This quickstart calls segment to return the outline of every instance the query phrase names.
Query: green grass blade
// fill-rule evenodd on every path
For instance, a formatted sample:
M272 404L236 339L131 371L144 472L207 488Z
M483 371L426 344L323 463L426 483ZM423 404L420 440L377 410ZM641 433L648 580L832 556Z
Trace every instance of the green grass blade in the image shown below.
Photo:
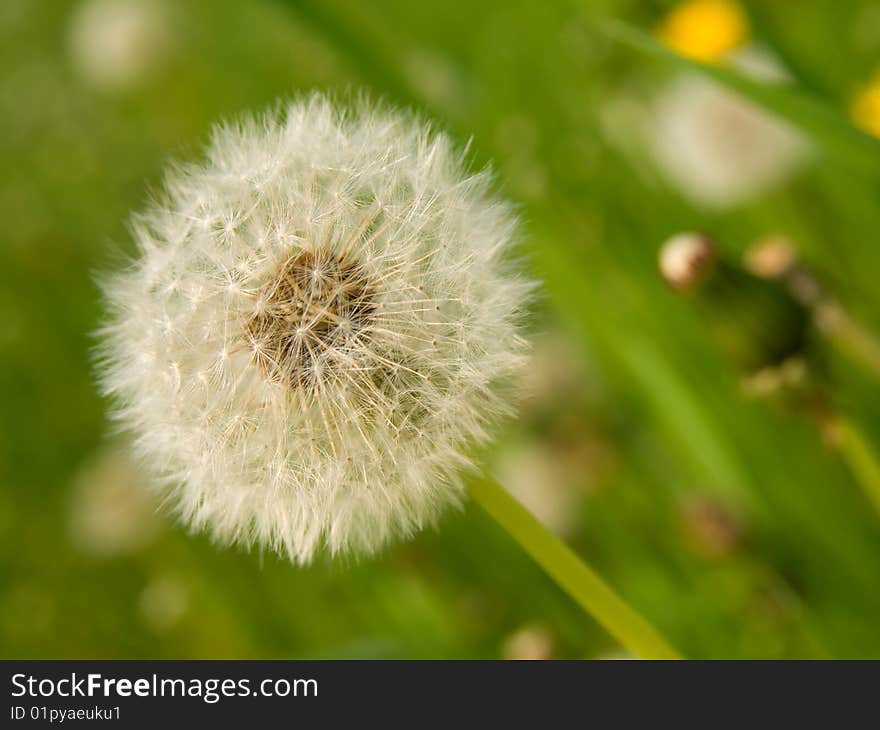
M613 636L638 657L646 659L678 659L683 658L655 628L638 613L597 573L569 548L557 538L501 486L489 478L473 480L469 486L469 492L473 498L587 613L595 618Z

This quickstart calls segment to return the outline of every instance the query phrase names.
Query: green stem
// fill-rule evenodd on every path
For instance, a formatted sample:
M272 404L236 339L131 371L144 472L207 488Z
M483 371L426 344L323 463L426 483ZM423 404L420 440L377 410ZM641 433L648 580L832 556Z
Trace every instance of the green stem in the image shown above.
M814 316L820 329L841 351L876 377L880 375L880 342L871 331L851 317L837 305L833 304L818 305L814 312Z
M625 647L643 659L681 659L681 655L665 640L663 636L621 598L600 576L589 567L569 548L551 533L500 485L488 477L472 481L469 487L471 496L577 603Z
M837 434L839 439L839 448L841 455L853 473L866 496L880 514L880 464L868 440L856 425L850 420L840 419L836 425Z

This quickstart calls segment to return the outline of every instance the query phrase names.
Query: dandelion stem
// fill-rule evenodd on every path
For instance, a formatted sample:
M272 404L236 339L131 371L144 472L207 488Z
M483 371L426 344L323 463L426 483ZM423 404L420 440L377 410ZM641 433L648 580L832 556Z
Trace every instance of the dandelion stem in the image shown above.
M650 659L681 659L680 655L659 632L621 598L603 579L569 548L549 531L500 485L487 476L470 483L470 495L577 603L625 647L641 658Z

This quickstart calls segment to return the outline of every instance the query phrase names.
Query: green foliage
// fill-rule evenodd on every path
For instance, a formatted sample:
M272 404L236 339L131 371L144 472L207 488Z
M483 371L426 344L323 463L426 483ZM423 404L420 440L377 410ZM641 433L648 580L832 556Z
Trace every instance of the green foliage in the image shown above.
M70 61L71 3L6 0L0 18L0 162L6 174L0 185L0 399L0 655L7 657L496 657L511 653L511 635L524 629L551 641L554 657L575 658L608 654L615 646L476 506L448 516L439 527L372 560L299 569L273 557L220 550L163 519L155 532L125 549L85 550L74 515L97 479L89 469L113 434L89 364L101 307L92 277L131 249L124 222L158 183L167 159L194 156L213 121L317 86L343 95L358 89L428 112L466 144L476 166L492 160L504 190L520 206L525 224L524 256L546 286L535 316L539 354L560 341L564 355L549 362L567 371L559 385L546 358L536 360L544 400L532 398L487 459L499 465L525 451L552 455L553 473L576 498L567 542L690 657L880 657L880 520L857 478L878 478L870 447L880 442L877 378L827 342L820 344L829 407L858 424L855 472L823 438L814 419L801 411L748 398L695 300L676 296L658 277L655 254L666 237L683 229L708 231L731 262L758 236L781 232L795 239L805 263L866 329L880 331L878 142L847 126L846 100L880 62L880 33L866 35L871 2L848 3L844 14L832 0L770 4L752 20L757 38L776 49L796 77L789 86L765 85L721 66L696 69L802 128L819 152L785 184L727 209L699 208L665 181L648 154L609 114L614 101L649 98L693 65L655 43L648 32L667 3L604 0L601 21L578 5L519 2L259 2L173 3L165 56L136 86L99 90ZM730 519L715 523L698 504L709 504Z

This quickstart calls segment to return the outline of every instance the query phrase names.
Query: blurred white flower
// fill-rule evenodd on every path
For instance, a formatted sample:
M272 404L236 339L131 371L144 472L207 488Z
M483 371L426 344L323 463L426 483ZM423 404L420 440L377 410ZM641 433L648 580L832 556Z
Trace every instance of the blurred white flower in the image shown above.
M502 657L507 660L548 660L553 659L556 647L553 636L545 627L538 625L524 625L505 639L501 648Z
M163 0L88 0L76 8L70 22L68 37L68 48L74 69L86 83L103 91L125 91L140 84L156 70L169 50L173 27L170 9Z
M469 463L466 446L487 438L487 424L510 407L505 382L524 362L526 346L519 324L532 287L505 257L517 231L511 208L490 195L488 174L468 175L448 139L405 115L361 105L345 112L316 95L276 113L217 128L205 164L177 168L168 175L165 198L134 221L140 258L105 284L112 318L104 333L103 384L120 402L118 417L136 433L138 450L165 486L168 499L186 522L224 542L264 545L305 563L323 543L334 553L351 549L368 553L433 521L443 507L461 499L459 469Z
M412 87L418 90L421 97L436 105L446 108L460 106L466 95L465 84L458 70L447 58L426 48L415 48L402 58L402 70L409 80Z
M138 603L139 611L146 624L155 631L161 633L173 627L186 613L189 603L188 591L184 583L178 578L172 575L164 575L150 581L145 587L140 595Z
M787 124L769 115L738 96L698 76L684 74L662 93L653 110L649 127L650 145L658 165L669 180L694 203L714 208L734 207L784 182L798 169L808 156L809 148L803 137Z
M127 554L145 545L157 533L158 521L155 516L155 506L147 491L137 468L122 450L106 448L89 461L76 475L72 487L72 500L69 513L71 542L81 551L91 556L105 558Z

